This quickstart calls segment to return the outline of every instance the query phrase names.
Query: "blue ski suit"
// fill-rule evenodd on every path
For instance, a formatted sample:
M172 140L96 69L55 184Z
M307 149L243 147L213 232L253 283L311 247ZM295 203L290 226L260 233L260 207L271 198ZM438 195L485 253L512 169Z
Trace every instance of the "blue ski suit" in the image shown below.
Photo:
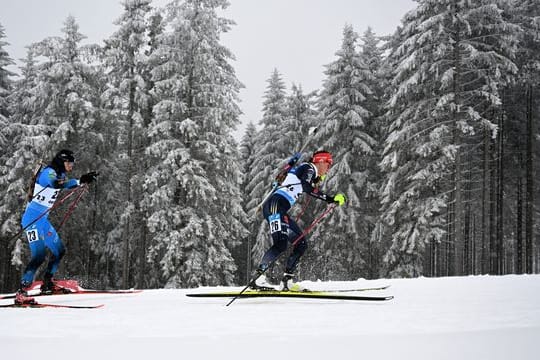
M271 197L263 204L263 215L270 227L270 233L274 244L267 250L262 259L259 268L264 270L277 259L278 256L287 249L287 243L293 243L302 233L302 231L295 221L287 213L296 202L302 193L307 193L312 196L328 202L333 202L332 198L317 190L316 183L318 180L317 169L313 164L308 162L291 169L281 184ZM286 263L285 273L293 273L301 257L307 249L307 236L304 236L301 240L297 242Z
M31 255L30 261L26 267L21 280L23 287L29 286L33 282L36 272L40 265L44 262L46 254L46 247L50 250L52 256L49 261L45 276L52 277L57 270L61 259L65 253L65 248L56 231L49 221L47 213L25 230L26 237L30 247ZM23 228L29 225L52 207L56 201L61 190L73 188L79 186L79 180L75 179L68 179L65 173L57 170L51 166L47 166L40 171L36 179L34 187L33 198L27 205L21 221Z

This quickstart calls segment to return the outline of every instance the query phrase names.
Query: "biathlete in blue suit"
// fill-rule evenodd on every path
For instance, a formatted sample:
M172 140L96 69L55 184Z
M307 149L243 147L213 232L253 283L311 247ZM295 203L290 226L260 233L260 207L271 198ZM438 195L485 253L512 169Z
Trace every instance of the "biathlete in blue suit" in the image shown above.
M31 258L23 274L15 303L26 303L34 301L27 294L26 290L32 284L37 270L44 261L46 256L46 249L49 249L51 254L41 288L41 293L52 293L54 286L53 277L57 270L60 262L65 253L65 248L55 229L48 220L48 211L55 203L61 190L74 188L82 184L94 182L98 175L95 171L82 175L80 179L69 179L66 174L72 171L75 160L73 152L69 150L61 150L55 156L49 165L40 170L37 174L32 197L26 208L21 221L31 252Z
M288 214L289 210L304 192L318 199L331 203L338 203L341 207L345 202L345 196L341 192L331 197L318 190L318 186L326 174L333 162L331 153L324 151L319 151L314 153L310 161L293 168L288 172L284 180L273 194L263 205L263 215L269 225L273 244L265 253L257 270L259 275L265 272L268 267L287 249L288 243L294 242L303 232L297 224ZM281 281L281 290L290 290L293 285L292 280L295 270L300 258L307 249L307 237L305 236L296 243L286 262L285 272ZM250 285L254 288L266 286L264 276L259 276L256 282Z

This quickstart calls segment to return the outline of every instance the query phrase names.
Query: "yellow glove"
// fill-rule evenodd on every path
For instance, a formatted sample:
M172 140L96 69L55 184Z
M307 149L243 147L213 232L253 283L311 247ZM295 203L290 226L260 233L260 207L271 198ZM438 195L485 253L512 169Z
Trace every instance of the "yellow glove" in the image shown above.
M336 203L340 206L344 205L345 201L346 203L346 198L344 194L342 193L337 193L333 198L334 203Z

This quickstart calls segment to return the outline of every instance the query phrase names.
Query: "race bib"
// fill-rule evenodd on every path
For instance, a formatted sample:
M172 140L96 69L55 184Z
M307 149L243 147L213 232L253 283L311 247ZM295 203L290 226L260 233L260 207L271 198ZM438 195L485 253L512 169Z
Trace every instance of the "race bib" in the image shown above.
M39 240L39 234L37 229L26 230L26 236L29 243Z
M279 213L275 214L273 214L268 217L268 219L270 227L270 233L272 234L276 232L281 232L281 217Z
M34 195L32 201L37 203L48 208L53 206L59 193L61 189L56 189L47 187L45 188L37 183L35 184Z

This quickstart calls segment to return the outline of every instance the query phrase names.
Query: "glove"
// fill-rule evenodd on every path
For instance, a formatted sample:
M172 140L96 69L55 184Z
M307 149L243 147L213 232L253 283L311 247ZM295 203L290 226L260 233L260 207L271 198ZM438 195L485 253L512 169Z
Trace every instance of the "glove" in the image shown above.
M91 183L97 180L97 175L98 177L99 173L93 171L82 175L80 178L80 183L83 184L87 183Z
M342 193L337 193L333 198L333 202L339 205L340 206L344 205L345 201L346 203L346 198L344 194Z

